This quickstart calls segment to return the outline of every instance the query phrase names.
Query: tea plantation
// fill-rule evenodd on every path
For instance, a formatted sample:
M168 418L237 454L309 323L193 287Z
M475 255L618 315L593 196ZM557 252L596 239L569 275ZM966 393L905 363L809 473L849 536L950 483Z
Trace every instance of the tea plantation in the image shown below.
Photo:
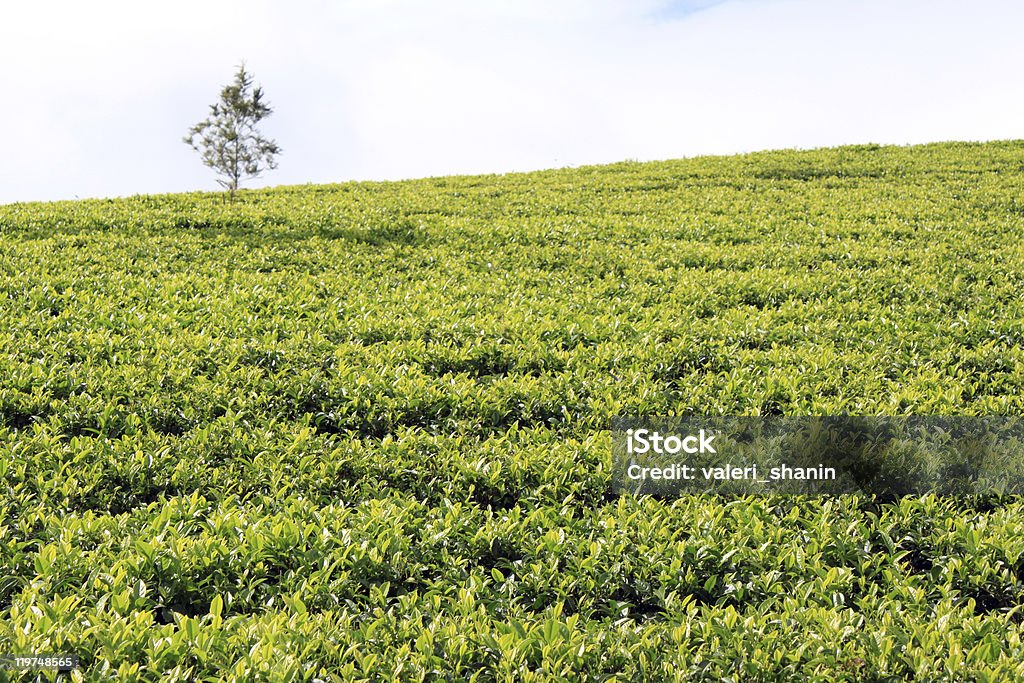
M669 501L612 494L610 420L616 415L1024 415L1024 142L893 147L870 146L580 168L512 175L297 187L242 192L233 205L214 193L0 206L0 654L77 654L81 667L69 673L0 671L0 679L118 681L550 680L863 681L1024 680L1024 507L1019 497L721 497L697 494Z

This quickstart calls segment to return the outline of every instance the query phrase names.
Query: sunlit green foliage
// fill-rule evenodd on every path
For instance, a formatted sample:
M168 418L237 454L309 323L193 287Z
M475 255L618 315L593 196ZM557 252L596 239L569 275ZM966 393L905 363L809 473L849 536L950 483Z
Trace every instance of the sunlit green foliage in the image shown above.
M623 414L1022 414L1024 378L1024 143L851 148L597 167L514 175L242 191L233 205L206 194L0 206L0 651L79 654L84 680L602 680L1024 680L1024 510L1018 498L957 500L924 497L883 504L863 498L818 499L690 497L672 502L612 496L609 483L611 416Z

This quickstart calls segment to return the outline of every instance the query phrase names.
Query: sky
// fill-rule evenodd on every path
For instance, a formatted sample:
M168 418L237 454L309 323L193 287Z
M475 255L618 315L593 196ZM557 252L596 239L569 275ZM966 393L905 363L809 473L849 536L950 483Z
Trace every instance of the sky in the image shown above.
M178 0L171 2L35 0L0 7L0 133L0 203L219 189L216 175L181 138L202 119L243 60L275 111L259 128L280 145L279 167L242 187L523 171L632 160L653 160L786 148L806 148L871 142L888 144L1024 138L1024 3L992 0L510 0L291 0Z

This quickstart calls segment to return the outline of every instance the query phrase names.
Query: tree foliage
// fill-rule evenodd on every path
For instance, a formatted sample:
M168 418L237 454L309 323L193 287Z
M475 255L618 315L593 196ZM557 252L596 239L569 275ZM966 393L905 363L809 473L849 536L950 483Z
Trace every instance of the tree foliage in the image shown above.
M275 142L262 136L255 126L274 111L264 100L262 88L253 85L252 75L246 71L243 63L239 67L233 82L222 89L219 102L210 106L211 116L193 126L183 140L201 154L204 164L213 169L223 178L216 181L228 190L232 199L242 179L258 177L264 170L277 168L275 156L280 153L280 148Z

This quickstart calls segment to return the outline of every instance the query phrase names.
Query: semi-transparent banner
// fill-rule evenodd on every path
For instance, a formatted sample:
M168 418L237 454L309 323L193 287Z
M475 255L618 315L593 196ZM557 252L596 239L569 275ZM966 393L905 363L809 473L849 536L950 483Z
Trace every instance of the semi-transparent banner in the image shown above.
M686 417L621 417L613 420L613 485L615 492L672 497L688 493L765 494L831 494L859 492L889 497L933 492L944 495L989 493L1024 494L1024 417Z

